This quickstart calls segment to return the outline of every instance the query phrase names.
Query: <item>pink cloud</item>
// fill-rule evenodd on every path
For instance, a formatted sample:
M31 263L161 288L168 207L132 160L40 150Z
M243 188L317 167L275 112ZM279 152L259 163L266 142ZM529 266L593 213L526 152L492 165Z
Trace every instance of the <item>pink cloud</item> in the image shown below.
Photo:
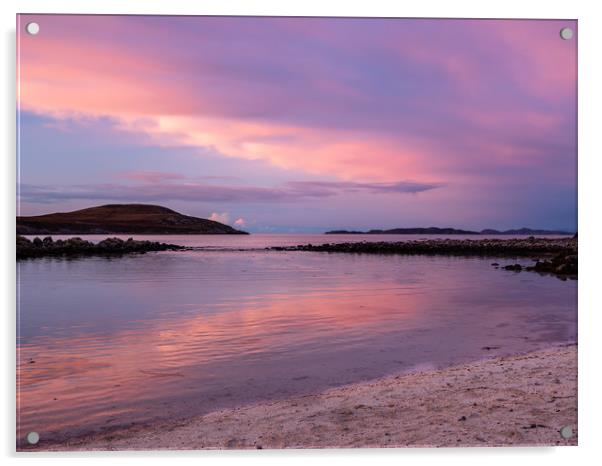
M57 116L112 116L120 130L146 133L155 144L212 147L225 156L268 161L276 166L358 181L393 182L401 178L425 182L444 182L458 176L454 167L478 163L491 170L499 166L519 167L546 156L549 146L539 147L537 141L565 143L572 136L570 111L574 106L576 46L558 39L557 30L571 21L399 21L373 20L190 18L35 16L20 16L21 25L36 18L43 26L41 36L19 35L20 104L22 109ZM139 173L133 177L152 179L154 174Z
M229 214L225 212L221 213L214 212L210 215L209 219L217 222L225 224L229 224Z

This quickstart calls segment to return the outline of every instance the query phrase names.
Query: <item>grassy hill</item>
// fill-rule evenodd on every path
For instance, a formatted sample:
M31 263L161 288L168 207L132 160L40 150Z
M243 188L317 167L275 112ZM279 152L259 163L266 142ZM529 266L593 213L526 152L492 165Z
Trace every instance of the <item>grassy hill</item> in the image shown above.
M17 217L16 222L17 234L25 235L62 234L135 234L249 234L215 221L184 215L162 206L142 204L111 204L63 213L55 213L37 216Z

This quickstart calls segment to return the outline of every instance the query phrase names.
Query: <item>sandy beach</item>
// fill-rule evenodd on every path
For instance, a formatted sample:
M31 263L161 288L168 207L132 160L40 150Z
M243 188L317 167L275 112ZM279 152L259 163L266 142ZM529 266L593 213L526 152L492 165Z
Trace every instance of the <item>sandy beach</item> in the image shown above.
M38 445L36 450L139 450L162 449L230 449L281 448L426 447L529 445L577 445L577 346L556 347L520 355L490 359L443 369L390 376L368 382L347 385L316 394L219 411L184 421L137 427L83 437L60 443ZM565 440L560 434L560 428L570 425L575 435Z

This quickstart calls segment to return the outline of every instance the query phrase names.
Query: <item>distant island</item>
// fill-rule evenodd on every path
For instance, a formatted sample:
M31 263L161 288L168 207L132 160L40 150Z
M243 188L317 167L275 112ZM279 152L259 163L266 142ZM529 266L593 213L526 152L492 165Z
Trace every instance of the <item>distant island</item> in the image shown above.
M564 231L532 229L526 228L514 229L501 231L493 229L485 229L479 232L452 228L446 228L429 227L425 228L398 228L385 230L375 229L364 232L360 231L336 230L328 231L324 233L333 235L340 234L402 234L413 235L417 234L432 235L522 235L573 235L573 233Z
M165 207L145 204L111 204L63 213L55 213L37 216L21 216L16 218L16 229L18 235L41 235L100 234L249 234L246 232L237 230L227 225L211 220L184 215Z
M503 231L499 231L494 229L485 229L480 232L480 234L487 235L561 235L572 236L576 234L574 233L557 230L534 229L524 228L518 229L512 229Z

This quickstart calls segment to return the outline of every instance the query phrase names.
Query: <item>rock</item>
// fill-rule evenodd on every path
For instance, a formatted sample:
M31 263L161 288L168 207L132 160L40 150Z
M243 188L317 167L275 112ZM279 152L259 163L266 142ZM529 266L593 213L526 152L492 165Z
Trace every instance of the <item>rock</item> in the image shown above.
M578 274L578 259L577 255L572 253L568 254L564 253L560 253L549 260L539 261L532 267L527 267L527 270L542 273L549 273L559 275L564 275L569 276Z
M496 258L503 257L553 257L548 260L538 260L534 266L523 267L519 264L511 264L504 267L505 270L518 271L524 270L550 273L560 276L577 275L577 240L572 238L539 238L533 236L526 238L498 239L440 239L414 240L395 242L374 242L326 243L319 245L310 244L284 247L280 246L266 249L276 251L312 251L336 253L394 254L407 255L444 255L477 256ZM500 267L498 262L493 262L491 266ZM560 264L569 264L559 268Z
M66 240L60 240L54 241L49 237L45 237L43 241L36 237L32 242L21 236L17 236L16 241L16 253L18 259L34 257L55 256L102 255L109 255L133 253L144 253L150 251L177 250L185 249L185 247L176 245L156 242L144 241L138 241L130 238L126 241L119 238L108 238L96 244L78 237L71 238Z
M554 239L520 239L487 239L469 240L447 239L436 239L394 242L367 242L345 243L327 243L319 245L306 244L288 247L269 248L273 250L302 251L316 251L350 253L403 254L433 254L456 255L506 256L525 256L530 257L542 254L562 253L567 254L575 254L577 250L576 240L566 238Z
M524 268L519 264L514 264L510 265L507 265L503 267L505 270L516 271L520 272Z
M17 235L16 240L16 244L17 248L22 247L31 247L32 243L30 240L20 235Z

